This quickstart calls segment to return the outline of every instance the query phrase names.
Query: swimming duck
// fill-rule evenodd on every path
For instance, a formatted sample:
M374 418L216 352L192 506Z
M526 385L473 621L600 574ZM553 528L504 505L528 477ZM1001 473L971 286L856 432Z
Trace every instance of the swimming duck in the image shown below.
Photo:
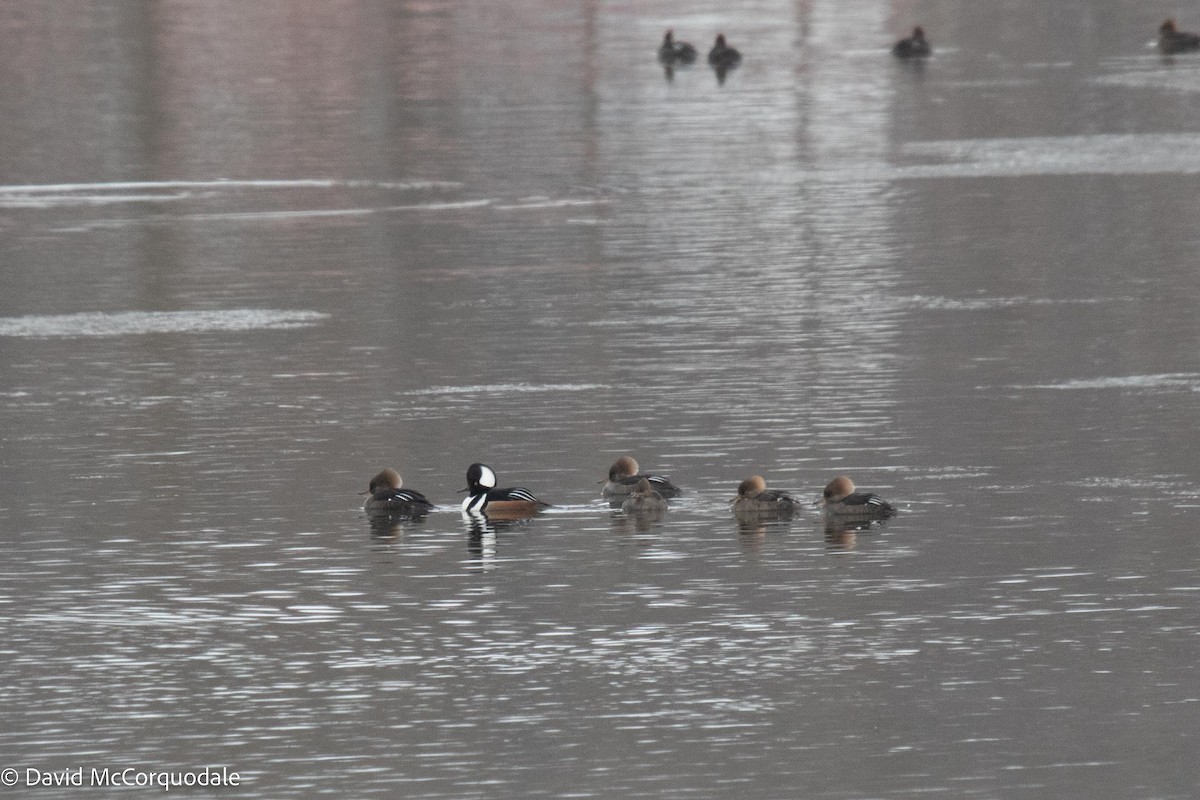
M931 55L931 48L926 38L922 27L915 26L911 36L900 40L892 47L892 54L899 58L919 58Z
M732 500L732 510L737 516L774 517L784 518L793 516L795 501L785 492L777 490L767 490L764 478L758 475L754 475L739 484L737 497Z
M668 29L664 35L663 40L657 52L658 60L665 64L690 64L695 61L697 54L695 47L689 43L681 41L675 41L672 30Z
M1173 19L1166 19L1160 27L1159 32L1158 48L1165 54L1172 54L1200 49L1200 35L1194 33L1178 31Z
M822 498L813 504L823 506L826 514L848 518L869 519L884 519L894 516L897 512L892 505L877 495L864 492L856 492L856 487L848 476L837 476L824 487Z
M392 514L415 515L423 514L433 509L434 505L422 494L413 490L402 489L402 478L395 470L388 468L383 470L371 479L368 490L362 494L370 495L364 503L364 509L369 512L387 512Z
M667 509L667 502L659 492L655 490L651 483L646 477L641 477L634 490L622 504L621 509L626 515L658 516L664 514Z
M508 488L496 488L497 479L494 471L489 467L480 463L473 463L467 470L467 489L461 490L469 493L462 503L462 512L472 514L486 513L490 516L529 516L551 506L538 499L528 490L520 487Z
M738 50L727 45L724 34L717 34L714 45L708 53L707 60L710 65L723 68L730 68L740 63L741 56Z
M609 471L607 481L599 481L605 484L602 490L602 495L608 497L621 497L634 493L641 479L646 479L654 490L664 498L676 497L683 491L671 482L667 477L640 473L638 462L630 456L623 456L613 463Z

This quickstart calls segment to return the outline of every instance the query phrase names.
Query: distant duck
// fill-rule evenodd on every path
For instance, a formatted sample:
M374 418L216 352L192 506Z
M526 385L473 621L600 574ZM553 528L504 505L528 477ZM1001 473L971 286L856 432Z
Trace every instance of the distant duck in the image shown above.
M931 48L926 38L922 27L915 26L910 37L899 40L892 48L893 55L899 58L919 58L931 56Z
M695 47L689 43L681 41L675 41L672 30L668 29L665 33L661 44L657 52L658 60L664 64L690 64L695 61L697 54Z
M787 518L793 515L795 508L795 501L785 492L777 490L767 490L764 478L758 475L754 475L739 484L737 497L732 501L732 509L736 516L745 516Z
M708 63L715 67L727 69L735 66L741 62L741 56L738 50L727 45L724 34L718 34L713 45L708 54L707 59Z
M622 504L621 509L626 515L638 515L650 517L663 515L667 509L667 503L660 492L656 491L648 479L642 476L638 482L634 490Z
M480 463L474 463L467 469L467 479L468 487L462 491L469 492L462 504L462 512L472 514L484 513L493 516L508 516L515 517L531 515L551 506L537 498L525 488L496 488L497 480L495 472L489 467Z
M671 482L667 477L640 473L638 462L630 456L623 456L613 463L609 471L607 481L599 481L605 484L602 490L602 495L608 497L621 497L629 495L636 490L641 480L645 479L658 494L665 498L676 497L683 491Z
M1194 33L1177 31L1174 19L1166 19L1160 27L1159 32L1158 48L1165 54L1172 54L1200 49L1200 35Z
M868 520L889 518L898 513L892 505L877 495L865 492L857 492L854 484L850 478L845 476L838 476L828 483L824 489L822 498L813 504L823 506L826 514L848 519Z
M413 490L402 489L402 477L394 470L388 467L372 478L367 491L362 493L369 495L364 504L364 509L369 512L376 512L412 516L424 514L433 509L434 505L422 494Z

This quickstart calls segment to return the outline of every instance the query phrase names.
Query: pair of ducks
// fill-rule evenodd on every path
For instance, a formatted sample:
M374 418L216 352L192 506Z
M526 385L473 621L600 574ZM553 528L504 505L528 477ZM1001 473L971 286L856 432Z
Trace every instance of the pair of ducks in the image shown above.
M474 463L467 469L467 488L463 490L469 494L462 504L462 512L470 514L499 514L526 515L536 513L551 506L521 487L497 488L497 476L491 468L481 463ZM404 488L401 476L393 469L387 468L372 478L365 494L369 495L363 507L368 512L410 516L421 516L436 508L421 492Z
M641 473L637 461L626 455L612 464L601 494L611 500L623 499L621 510L630 515L657 515L666 511L666 499L680 495L683 491L664 476ZM493 469L481 463L474 463L467 469L467 497L462 504L463 513L514 517L534 514L550 506L523 487L497 488L498 479ZM814 504L823 505L827 514L854 519L885 519L896 514L895 508L877 495L858 491L847 476L838 476L825 487L822 498ZM382 471L370 481L364 508L369 512L410 515L421 515L433 510L434 505L419 492L404 488L399 474L391 468ZM763 477L756 475L742 482L731 505L735 514L774 518L791 517L798 503L785 492L767 489Z
M1178 30L1174 19L1169 18L1162 23L1159 29L1158 47L1165 55L1200 50L1200 34ZM891 50L897 58L915 58L926 57L931 54L931 48L921 27L917 26L913 30L912 35L897 42Z
M658 60L668 66L676 64L692 64L697 56L697 49L688 42L674 40L673 30L668 29L658 50ZM708 53L707 60L709 64L715 67L727 69L737 65L741 60L740 52L727 44L724 33L717 35L713 46Z

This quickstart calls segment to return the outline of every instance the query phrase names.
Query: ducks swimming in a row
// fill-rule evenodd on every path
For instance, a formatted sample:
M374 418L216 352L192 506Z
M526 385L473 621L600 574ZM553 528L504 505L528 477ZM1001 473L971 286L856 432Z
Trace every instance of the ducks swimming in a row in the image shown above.
M1160 25L1157 46L1166 55L1200 50L1200 34L1178 30L1174 19L1168 18ZM928 57L932 54L932 48L922 27L918 25L913 28L911 35L896 41L891 50L894 56L901 59L918 59ZM672 29L667 31L657 53L659 60L667 65L693 63L697 54L696 49L688 43L675 41ZM718 34L707 58L709 64L726 70L741 62L741 53L727 44L723 34Z
M697 56L697 49L688 42L676 40L672 29L667 29L657 52L657 59L667 67L692 64ZM897 58L917 58L930 56L932 51L922 27L918 26L913 29L912 35L897 42L891 50ZM728 70L738 65L742 59L741 53L735 48L729 45L723 33L719 33L707 55L707 62L712 66L721 70Z
M693 63L697 56L697 49L688 42L675 40L673 30L667 29L657 52L657 58L667 69L669 74L672 67L679 65L688 65ZM737 49L729 45L723 33L716 36L714 44L707 54L707 62L721 74L739 64L741 60L741 54Z
M611 466L602 494L628 514L660 517L667 510L667 498L679 496L683 491L664 476L640 473L636 460L624 455ZM523 487L498 488L495 470L482 463L472 463L467 470L467 496L460 505L464 514L514 519L533 515L552 506ZM822 498L814 502L830 516L863 521L887 519L896 514L896 508L875 494L857 491L850 477L838 476L825 486ZM423 516L435 507L421 492L402 488L402 478L391 468L382 471L370 480L364 508L368 513L395 516ZM797 503L787 492L768 489L762 476L754 475L741 482L731 505L734 515L761 518L786 519L794 514Z

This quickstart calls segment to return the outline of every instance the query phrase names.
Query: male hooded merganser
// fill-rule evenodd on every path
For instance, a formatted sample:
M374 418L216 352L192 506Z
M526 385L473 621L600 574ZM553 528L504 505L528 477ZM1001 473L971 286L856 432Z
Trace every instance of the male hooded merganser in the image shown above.
M364 503L364 509L369 512L386 512L391 514L420 515L432 510L434 506L422 493L402 488L402 477L394 470L388 467L372 478L367 491L359 494L370 495Z
M1194 33L1178 31L1173 19L1166 19L1160 27L1159 32L1158 48L1165 54L1172 54L1200 49L1200 35Z
M828 483L824 489L822 498L814 502L814 505L822 505L827 514L846 518L869 519L885 519L893 516L898 512L892 505L877 495L865 492L856 492L854 483L847 476L838 476Z
M641 477L634 490L621 505L621 510L627 515L661 516L667 509L667 503L660 492L656 491L647 477Z
M707 58L709 64L716 67L730 68L738 64L741 60L741 56L738 50L727 45L724 34L718 34L715 40L714 46L709 51Z
M665 64L690 64L694 62L697 55L695 47L689 43L681 41L675 41L672 30L668 29L664 35L663 40L657 52L658 60Z
M602 490L602 495L608 497L623 497L633 493L642 479L647 480L655 491L664 498L676 497L681 493L681 489L673 484L668 478L663 476L639 473L639 466L636 460L629 456L623 456L613 463L609 471L607 481L599 481L605 484Z
M794 511L795 501L786 492L767 489L764 478L758 475L754 475L739 484L737 497L732 501L732 508L735 514L741 516L772 517L791 517Z
M926 38L922 27L915 26L911 36L897 41L892 50L893 55L899 58L917 58L931 56L931 48Z
M497 479L494 471L489 467L480 463L473 463L467 470L468 489L460 490L468 492L468 497L462 502L462 512L472 514L484 513L497 516L524 516L533 514L551 506L539 500L525 488L496 488Z

